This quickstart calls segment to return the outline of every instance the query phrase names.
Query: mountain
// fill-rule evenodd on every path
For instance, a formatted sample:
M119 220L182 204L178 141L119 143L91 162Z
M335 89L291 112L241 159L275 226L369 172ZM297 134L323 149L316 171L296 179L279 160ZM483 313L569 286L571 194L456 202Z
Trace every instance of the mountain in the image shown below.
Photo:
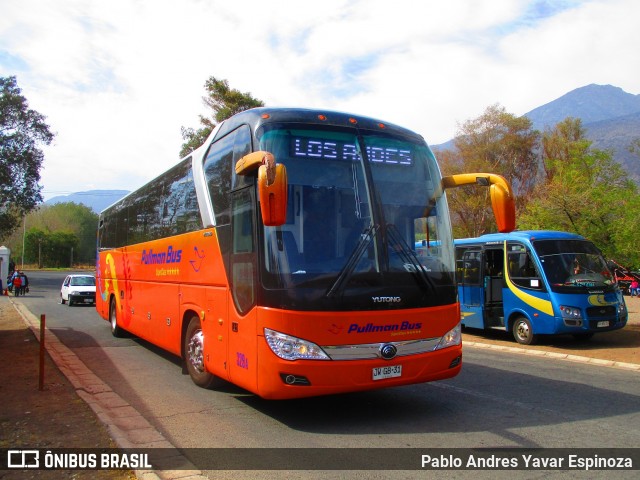
M602 150L609 150L613 152L613 157L626 170L636 183L640 185L640 156L629 151L629 147L634 140L640 139L640 111L632 114L592 123L585 125L586 133L586 137L593 142L592 147Z
M107 207L114 203L130 192L126 190L89 190L91 191L78 192L63 196L56 196L43 203L46 205L53 205L58 203L71 202L78 204L83 204L92 209L95 213L99 213Z
M525 114L533 122L533 128L543 131L548 126L552 127L567 117L581 118L583 126L593 123L606 121L640 112L640 95L635 95L624 92L621 88L608 85L600 85L592 84L574 90L560 97Z
M569 117L580 118L586 133L586 138L592 141L593 148L612 151L614 160L621 164L633 179L640 185L640 156L629 151L629 147L633 141L640 138L640 95L633 95L616 86L591 84L574 90L525 114L532 122L533 128L542 131L553 126ZM454 148L453 139L443 144L434 146L435 151Z
M640 138L640 95L630 94L615 86L591 84L574 90L551 102L537 108L524 115L532 121L534 128L543 131L554 126L567 117L581 118L586 138L592 141L592 148L611 151L616 162L620 163L633 179L640 185L640 157L630 152L629 147L633 141Z

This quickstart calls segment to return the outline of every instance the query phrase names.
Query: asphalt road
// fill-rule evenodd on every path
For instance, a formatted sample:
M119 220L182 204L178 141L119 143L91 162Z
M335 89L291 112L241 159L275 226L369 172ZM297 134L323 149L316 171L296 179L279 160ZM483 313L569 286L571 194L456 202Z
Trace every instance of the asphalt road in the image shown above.
M231 385L215 390L201 390L184 374L177 358L135 338L117 339L111 336L108 323L99 317L92 306L66 306L58 303L60 285L66 273L29 272L31 293L20 299L35 315L46 314L48 328L108 385L135 408L178 448L211 447L255 448L277 447L342 448L500 448L504 447L561 448L635 447L640 445L640 383L637 372L557 360L470 348L465 348L462 374L446 381L361 393L287 401L266 401ZM531 472L522 471L465 473L476 478L494 478L503 474L509 478L536 478ZM305 478L346 478L345 472L305 472ZM210 472L211 478L244 478L238 472ZM606 478L633 478L638 472L606 472ZM392 478L424 478L425 472L406 471ZM549 474L553 478L572 478L575 472L559 471ZM438 477L456 478L465 472L440 471ZM389 478L388 472L370 473L367 478ZM273 478L266 475L255 474L251 478Z

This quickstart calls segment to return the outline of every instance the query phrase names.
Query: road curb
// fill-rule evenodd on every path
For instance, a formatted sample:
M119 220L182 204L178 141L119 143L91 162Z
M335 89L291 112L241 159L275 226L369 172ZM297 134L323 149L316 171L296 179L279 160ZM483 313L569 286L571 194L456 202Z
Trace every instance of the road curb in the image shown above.
M111 437L118 447L126 449L166 448L176 450L176 448L132 406L106 384L96 375L67 347L47 328L45 328L45 349L58 368L73 386L77 394L93 410L97 417L106 427ZM141 480L181 479L186 480L204 480L208 478L195 468L191 470L169 471L134 470L136 477ZM40 320L22 304L9 299L10 302L38 340L40 342ZM185 458L181 463L189 465L189 461Z
M595 358L570 354L555 352L550 352L542 350L518 348L472 341L463 341L463 347L468 347L491 350L524 355L544 357L561 360L565 360L575 362L616 368L640 372L640 364L635 364Z

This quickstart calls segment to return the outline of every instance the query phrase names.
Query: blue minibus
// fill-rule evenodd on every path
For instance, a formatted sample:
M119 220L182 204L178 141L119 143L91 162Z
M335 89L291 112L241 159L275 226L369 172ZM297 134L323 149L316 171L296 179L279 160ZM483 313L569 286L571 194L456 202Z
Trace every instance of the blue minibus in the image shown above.
M588 339L595 333L624 328L628 315L623 295L599 249L591 242L576 234L553 231L514 231L510 233L489 234L474 238L455 240L456 258L456 273L461 313L462 326L481 329L500 329L511 332L518 343L529 345L534 343L539 335L570 334L579 339Z

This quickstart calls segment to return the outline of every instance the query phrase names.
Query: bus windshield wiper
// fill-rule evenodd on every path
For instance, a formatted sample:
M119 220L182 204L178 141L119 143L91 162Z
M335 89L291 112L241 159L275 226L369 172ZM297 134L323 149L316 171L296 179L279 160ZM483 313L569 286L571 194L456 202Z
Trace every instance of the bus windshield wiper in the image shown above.
M393 241L396 248L396 253L398 253L404 262L406 270L416 274L415 275L423 286L433 290L435 287L433 281L429 276L415 253L407 244L400 233L397 231L397 227L391 223L386 226L387 237Z
M353 251L331 287L327 292L325 296L328 298L337 294L343 287L347 280L352 274L364 252L368 247L375 235L379 225L375 224L364 230L358 243Z

